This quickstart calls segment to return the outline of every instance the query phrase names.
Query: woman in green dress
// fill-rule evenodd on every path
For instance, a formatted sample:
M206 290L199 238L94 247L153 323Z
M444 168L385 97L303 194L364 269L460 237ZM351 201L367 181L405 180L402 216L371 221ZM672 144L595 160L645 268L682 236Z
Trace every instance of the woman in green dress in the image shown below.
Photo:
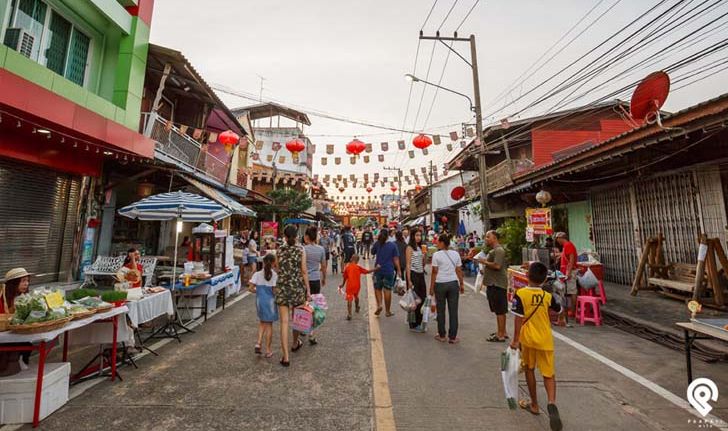
M289 324L294 308L305 303L310 297L309 285L307 275L305 251L302 246L296 243L298 231L295 226L289 225L284 229L285 243L277 252L278 260L278 281L275 292L275 300L279 308L282 354L281 365L286 367L290 365L288 346L288 338ZM292 351L297 351L303 344L299 337L299 333L294 330Z

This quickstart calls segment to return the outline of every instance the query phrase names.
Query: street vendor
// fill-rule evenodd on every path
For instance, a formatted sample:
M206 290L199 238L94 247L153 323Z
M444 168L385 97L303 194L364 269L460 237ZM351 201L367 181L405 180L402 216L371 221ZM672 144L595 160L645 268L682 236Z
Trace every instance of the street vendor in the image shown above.
M577 254L575 245L569 241L568 235L564 232L559 232L554 235L555 240L562 248L560 256L560 271L566 278L566 293L569 303L567 313L562 313L559 317L559 326L566 326L566 321L567 315L574 318L576 307L576 302L578 291L576 275L576 268Z
M127 251L127 255L125 259L120 273L122 273L120 278L130 283L130 287L137 288L142 286L142 281L143 267L139 261L141 257L140 253L136 248L132 248Z
M0 313L13 314L15 311L14 303L17 296L27 293L29 289L29 282L32 274L28 272L23 268L14 268L7 272L5 278L0 281L0 289Z

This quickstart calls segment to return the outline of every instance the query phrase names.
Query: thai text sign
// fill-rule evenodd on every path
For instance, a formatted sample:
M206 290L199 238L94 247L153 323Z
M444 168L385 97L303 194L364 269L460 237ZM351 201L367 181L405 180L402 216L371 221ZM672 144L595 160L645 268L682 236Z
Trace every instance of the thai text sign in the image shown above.
M550 208L527 208L526 211L527 228L533 229L533 233L539 235L545 234L549 235L553 233L553 229L551 223L551 212Z

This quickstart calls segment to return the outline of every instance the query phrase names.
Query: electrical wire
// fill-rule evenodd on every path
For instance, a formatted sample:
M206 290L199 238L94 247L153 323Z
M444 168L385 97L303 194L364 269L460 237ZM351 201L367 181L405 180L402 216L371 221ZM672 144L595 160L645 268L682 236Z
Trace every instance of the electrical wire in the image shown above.
M439 32L442 28L447 20L450 16L455 7L459 1L460 0L455 0L450 8L447 13L445 17L441 23L437 30Z

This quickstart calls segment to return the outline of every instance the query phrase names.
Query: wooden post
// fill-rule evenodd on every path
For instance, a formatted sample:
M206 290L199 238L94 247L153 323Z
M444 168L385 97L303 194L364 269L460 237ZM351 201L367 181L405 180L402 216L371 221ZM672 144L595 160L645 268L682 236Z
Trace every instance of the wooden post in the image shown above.
M692 299L698 302L702 292L702 286L704 279L704 275L705 269L706 259L708 252L708 243L706 234L701 234L699 243L698 260L696 268L696 275Z
M707 264L709 279L713 289L715 304L722 307L724 304L723 290L719 278L716 258L716 254L718 254L718 248L721 248L719 239L709 239L709 247L707 260Z
M647 241L638 265L637 271L634 278L633 283L630 294L633 296L637 295L645 270L650 255L654 246L655 239L650 237Z

